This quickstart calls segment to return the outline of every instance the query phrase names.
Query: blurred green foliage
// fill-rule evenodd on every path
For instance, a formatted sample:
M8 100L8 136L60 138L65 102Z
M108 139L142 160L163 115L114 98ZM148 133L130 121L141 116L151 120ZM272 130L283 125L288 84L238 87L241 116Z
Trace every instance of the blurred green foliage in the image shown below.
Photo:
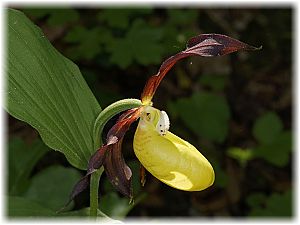
M62 24L74 22L78 21L80 17L79 13L76 10L68 8L62 9L64 8L32 8L30 9L24 9L24 12L30 15L35 19L47 18L46 20L48 25L51 26L59 26Z
M209 140L218 142L219 143L224 141L227 135L228 129L228 122L230 117L230 113L228 105L225 98L218 95L203 91L203 92L194 94L188 98L184 98L177 100L174 104L173 108L179 116L193 132L201 137L205 138Z
M265 144L269 144L273 142L278 136L282 130L283 129L283 125L280 119L276 113L272 112L268 112L258 118L255 122L253 129L253 134L254 136L260 143Z
M243 149L236 147L232 147L228 149L226 153L227 153L227 155L235 159L237 159L242 167L246 166L247 162L252 159L253 159L253 151L249 149Z
M54 211L43 206L37 203L26 198L15 196L9 196L7 200L8 202L8 213L7 213L9 217L37 217L37 218L41 217L45 217L54 216L55 212Z
M269 217L276 215L282 217L291 217L292 215L292 192L289 190L284 193L274 193L270 196L266 196L260 193L254 194L253 194L247 198L247 201L250 206L252 206L252 209L249 215L255 217L260 217L271 216Z
M80 173L72 168L67 168L57 165L53 165L43 170L34 176L32 177L30 186L24 195L26 198L39 203L47 207L56 211L59 209L67 202L70 191L76 183L81 177ZM48 197L51 196L51 198Z
M256 139L258 140L259 144L254 150L255 156L260 157L273 164L277 166L281 166L282 167L286 165L289 161L290 153L292 149L292 135L290 131L284 131L282 122L278 115L274 112L267 112L259 117L255 122L253 129L253 133Z
M146 65L160 63L162 58L163 48L162 44L159 42L162 36L160 28L153 28L149 27L143 20L135 20L131 27L127 32L125 37L114 39L107 47L111 53L111 57L110 59L111 63L118 65L124 69L126 68L135 61L142 65ZM142 42L139 40L143 40Z
M49 148L45 146L43 142L37 139L31 144L32 145L27 146L22 139L15 137L9 141L8 158L9 171L8 178L8 188L9 194L13 196L23 194L26 189L28 188L30 175L35 165L47 152Z
M157 91L154 101L156 107L167 111L171 120L171 129L197 147L213 165L216 175L215 184L207 190L197 193L188 193L172 189L160 183L148 174L146 186L140 189L138 176L138 163L131 165L137 207L128 206L128 200L115 192L105 178L101 181L100 210L111 217L190 216L291 217L293 189L292 168L293 148L291 87L292 73L291 65L292 59L291 49L292 43L292 9L288 7L282 8L202 8L196 8L103 8L99 9L83 8L21 8L44 32L48 38L61 53L74 61L79 67L93 93L97 98L102 108L119 99L131 97L138 98L146 81L151 75L156 73L163 60L184 49L186 41L191 37L200 33L222 33L256 46L264 45L260 52L244 52L218 58L208 59L194 57L181 62L171 70ZM29 146L15 136L25 136L31 128L27 126L17 129L18 122L9 117L9 194L19 197L10 197L9 203L29 206L23 212L16 212L14 205L9 204L9 215L47 215L53 213L53 209L63 202L54 199L62 198L62 192L67 196L67 187L51 193L52 202L45 186L48 177L49 189L58 190L59 186L51 187L49 183L63 179L70 185L78 175L74 169L58 167L56 160L51 160L45 165L43 158L56 153L48 152L39 140ZM83 195L82 199L76 200L73 214L78 216L86 215L88 194ZM135 160L132 150L132 136L133 130L123 144L127 160ZM61 170L74 175L63 177ZM36 207L42 207L40 214L36 213ZM59 163L66 164L65 159L58 159ZM44 190L38 190L37 186L42 186Z
M200 76L199 80L200 84L211 89L213 91L223 91L226 86L226 85L228 81L228 76L224 75L216 74L204 74Z
M52 212L52 216L67 202L70 191L81 175L79 171L73 168L68 168L58 165L54 165L44 168L33 176L31 175L35 166L38 162L49 150L49 149L41 140L37 139L30 145L26 144L21 138L12 138L9 143L9 153L8 157L9 161L9 195L14 197L9 197L9 204L14 206L9 207L8 214L14 216L38 216L38 208L41 207L41 211L45 210L45 214L41 213L40 216L50 216L50 212ZM26 209L23 210L18 206L21 206ZM28 207L22 206L28 203Z

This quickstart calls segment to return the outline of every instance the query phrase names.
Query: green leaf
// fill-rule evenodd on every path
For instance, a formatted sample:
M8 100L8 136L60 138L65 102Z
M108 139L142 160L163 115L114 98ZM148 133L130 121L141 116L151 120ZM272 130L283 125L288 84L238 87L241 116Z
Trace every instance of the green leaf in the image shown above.
M29 181L28 179L30 175L32 170L37 162L42 158L49 149L41 140L37 139L29 146L24 143L22 139L18 138L12 138L9 142L9 150L8 154L9 158L9 195L19 195L23 193L29 185Z
M131 8L133 9L127 8L112 8L108 9L103 9L98 15L98 19L101 21L105 21L110 27L115 28L119 28L124 29L128 27L129 26L130 18L133 16L138 16L147 14L151 13L152 9L148 8L139 9L137 8Z
M286 132L281 132L273 142L269 144L264 144L254 149L254 155L257 157L262 158L271 163L274 165L281 167L285 166L289 161L290 157L290 153L292 148L292 135L290 131L284 131Z
M63 207L68 200L73 187L76 183L81 177L81 174L76 170L72 168L67 168L60 166L55 165L47 168L43 170L37 174L33 177L32 176L31 184L24 196L25 197L40 204L56 211Z
M259 207L265 202L267 197L262 193L254 193L250 195L246 198L246 200L247 204L253 208L255 208Z
M196 134L204 138L220 143L224 141L227 135L228 129L228 124L230 116L229 106L225 98L211 93L205 92L197 93L188 98L183 98L174 103L172 107L175 109L176 107L176 112L189 128Z
M279 117L275 112L267 112L258 118L255 123L253 129L253 134L256 139L263 144L269 144L274 140L275 140L283 128L283 125L280 118Z
M18 11L9 9L8 12L8 34L7 41L8 45L7 60L7 87L6 91L7 101L6 109L14 117L28 123L33 127L38 130L43 140L50 148L62 152L73 166L85 170L88 160L95 150L93 146L93 138L92 133L94 122L101 109L95 98L84 80L77 66L58 52L49 42L45 37L39 28L34 25L24 14Z
M241 165L241 166L245 166L249 160L253 159L254 155L252 150L248 149L243 149L236 147L232 147L227 150L227 155L237 160L238 160Z
M101 197L100 206L101 211L102 211L109 216L113 218L118 218L122 217L122 218L126 216L133 206L130 203L129 205L129 200L126 198L119 197L117 193L115 192L111 192Z
M54 8L56 9L52 9L51 14L47 22L50 26L56 26L67 23L79 21L79 14L76 10L72 9L64 8Z
M173 8L175 9L168 9L167 14L168 12L169 20L168 22L172 24L173 26L176 25L182 25L184 26L192 24L190 23L195 23L195 19L196 21L199 14L198 14L197 10L191 9L177 9Z
M283 193L281 194L277 193L273 193L270 197L266 198L264 202L259 206L254 207L251 211L249 215L249 216L256 217L267 217L265 216L272 217L291 217L292 215L292 193L290 190ZM261 197L260 201L264 199L262 198Z
M121 219L125 218L125 217L133 208L134 207L146 197L146 194L141 194L135 199L134 203L130 204L128 198L124 197L120 197L116 192L111 192L101 197L100 205L99 206L102 212L103 212L107 215L112 218Z
M167 23L162 27L164 35L163 36L162 40L164 48L165 54L168 55L173 55L185 48L186 48L186 44L190 37L196 36L198 34L197 33L194 29L187 26L181 29L179 29L175 26L168 23Z
M104 108L113 103L123 98L123 96L119 93L117 88L112 88L104 84L105 85L94 85L98 78L96 78L100 75L93 71L85 69L86 70L82 70L82 73L87 83L91 88L92 91L97 99L101 99L101 106Z
M228 176L226 172L222 167L221 169L220 163L213 160L210 160L210 162L211 162L215 172L216 177L215 178L215 185L221 188L225 188L228 183Z
M109 31L106 29L98 27L87 29L86 27L80 26L76 26L71 29L70 30L64 38L64 41L67 43L75 44L74 46L70 46L67 50L67 54L75 60L83 59L90 60L92 59L103 50L102 44L105 44L110 43L112 37Z
M143 65L148 65L154 63L161 63L162 55L164 50L163 46L160 42L162 35L162 30L158 28L149 27L143 20L135 20L131 28L128 32L124 38L114 39L112 43L106 47L109 49L107 50L111 52L111 62L118 65L122 68L126 68L135 61Z
M31 16L38 19L43 17L48 16L47 23L51 26L56 26L61 25L67 23L74 22L78 21L79 17L79 13L75 10L70 8L26 8L22 10L22 11Z
M218 75L215 74L211 75L201 75L201 78L200 76L199 81L201 84L210 88L214 91L222 91L225 87L228 81L228 77L224 75Z
M25 198L21 197L10 197L12 196L8 197L8 216L11 217L50 217L55 216L55 212L52 210L42 206L40 204Z
M89 219L88 217L90 216L90 207L85 207L87 208L81 208L83 209L73 211L65 212L57 214L57 216L62 217L68 217L69 220L69 217L75 218L79 218L82 219L83 217ZM101 211L102 210L97 209L97 221L111 223L122 223L121 221L115 220L109 217Z

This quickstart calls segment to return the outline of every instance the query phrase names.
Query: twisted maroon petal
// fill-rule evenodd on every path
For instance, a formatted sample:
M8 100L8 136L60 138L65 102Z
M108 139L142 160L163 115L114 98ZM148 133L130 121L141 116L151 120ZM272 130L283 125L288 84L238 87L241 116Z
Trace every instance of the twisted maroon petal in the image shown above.
M139 118L141 108L136 108L125 111L119 118L116 124L112 127L108 133L108 139L114 139L118 141L111 145L111 150L107 152L107 156L105 157L104 164L105 171L109 180L115 188L123 194L131 198L132 198L132 192L131 181L132 173L130 169L126 164L123 157L121 149L123 138L126 132L129 128L131 124Z
M187 47L184 51L180 52L164 61L159 69L158 73L149 78L143 90L141 97L143 103L150 102L158 86L163 78L166 74L174 65L180 59L195 55L206 57L219 56L228 54L236 51L243 50L258 50L262 48L258 48L254 47L227 36L218 34L203 34L194 37L190 39L187 43Z

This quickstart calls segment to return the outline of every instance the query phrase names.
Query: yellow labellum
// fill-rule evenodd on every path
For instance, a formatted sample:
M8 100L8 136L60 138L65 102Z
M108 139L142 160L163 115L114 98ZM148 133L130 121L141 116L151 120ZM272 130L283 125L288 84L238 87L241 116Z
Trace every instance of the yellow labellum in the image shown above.
M147 105L143 111L137 129L135 133L133 145L135 154L144 167L154 176L161 181L168 185L181 190L190 191L199 191L205 189L213 184L215 176L213 168L209 162L194 146L168 131L164 132L164 135L157 131L157 125L161 119L161 114L159 110Z

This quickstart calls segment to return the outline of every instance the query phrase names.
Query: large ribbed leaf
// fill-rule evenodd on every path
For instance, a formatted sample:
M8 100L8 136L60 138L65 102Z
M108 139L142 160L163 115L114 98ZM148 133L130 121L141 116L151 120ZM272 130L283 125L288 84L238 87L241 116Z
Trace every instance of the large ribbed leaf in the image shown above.
M53 149L62 152L73 166L85 170L88 160L94 151L92 131L94 122L101 109L95 98L83 78L77 66L58 52L50 43L38 27L33 24L23 13L9 8L8 13L7 42L8 46L6 67L7 73L7 86L5 91L7 99L6 109L14 117L28 123L33 127L38 130L44 142Z

